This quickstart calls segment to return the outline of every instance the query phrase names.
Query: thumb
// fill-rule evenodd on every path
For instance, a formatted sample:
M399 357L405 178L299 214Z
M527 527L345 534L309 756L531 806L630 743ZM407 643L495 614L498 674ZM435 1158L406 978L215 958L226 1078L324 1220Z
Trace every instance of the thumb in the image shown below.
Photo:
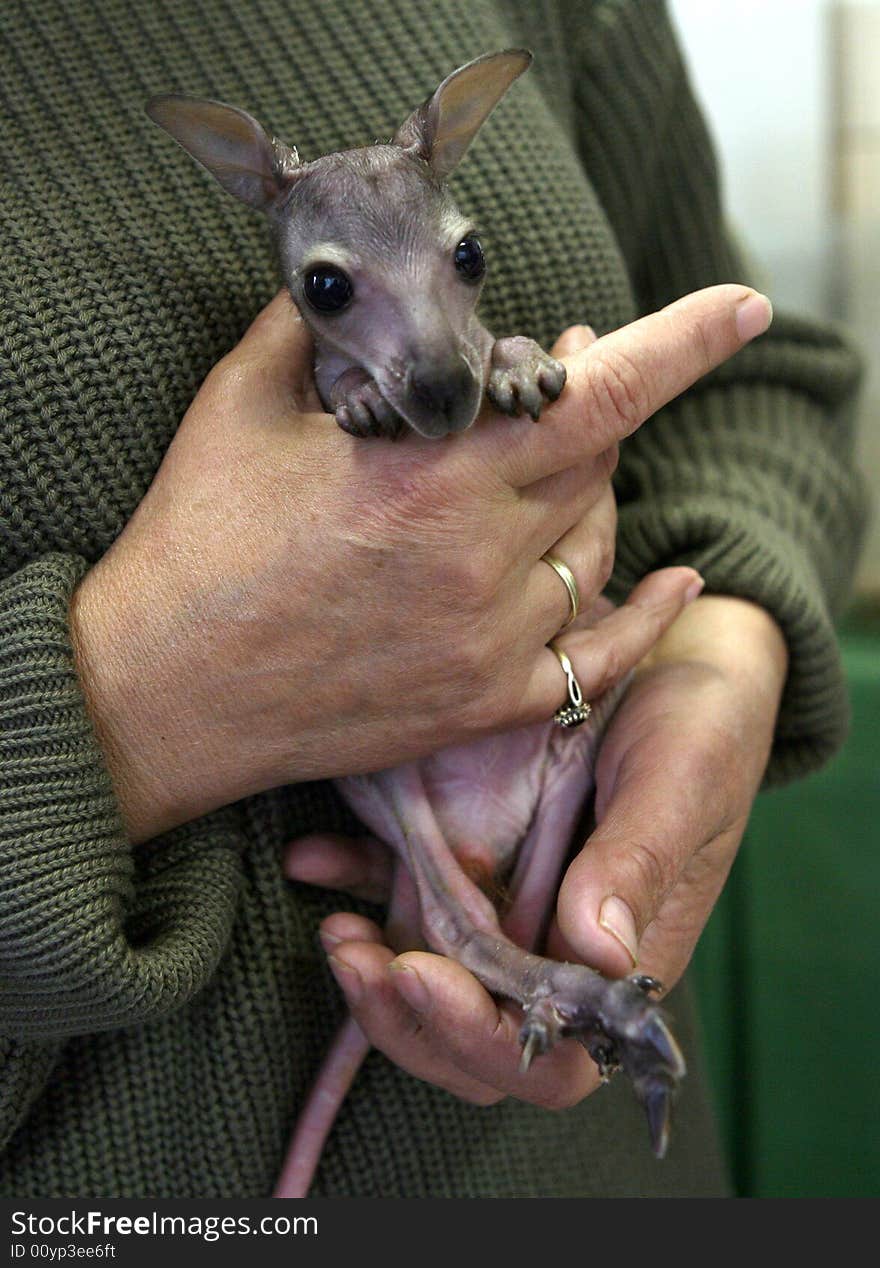
M323 412L324 407L319 398L314 380L314 347L311 333L287 289L283 288L257 315L230 356L235 358L263 376L267 375L291 394L298 408L303 410Z
M639 964L640 940L678 881L687 864L712 833L703 821L706 813L684 781L671 788L669 774L676 765L648 754L620 764L602 821L568 869L559 892L557 913L560 933L580 959L612 977L627 975Z

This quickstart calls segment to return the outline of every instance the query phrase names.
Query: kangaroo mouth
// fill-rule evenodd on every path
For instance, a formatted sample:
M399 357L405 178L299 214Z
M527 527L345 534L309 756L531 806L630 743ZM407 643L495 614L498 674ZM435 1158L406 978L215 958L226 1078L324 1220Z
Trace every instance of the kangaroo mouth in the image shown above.
M392 373L379 379L380 390L387 401L417 433L427 438L439 438L464 431L472 425L479 412L483 395L482 373L475 371L464 355L460 353L436 364L412 363L402 372Z

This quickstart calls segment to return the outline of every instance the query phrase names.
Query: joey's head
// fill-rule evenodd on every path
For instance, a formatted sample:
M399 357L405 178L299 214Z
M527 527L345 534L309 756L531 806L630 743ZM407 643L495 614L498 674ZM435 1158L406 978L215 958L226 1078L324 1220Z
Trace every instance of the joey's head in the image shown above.
M316 160L294 187L278 228L282 268L291 293L315 335L320 356L341 357L367 371L387 401L421 435L438 436L466 429L478 413L483 391L484 358L474 314L486 267L474 224L462 215L427 165L393 145L378 145Z
M361 368L375 381L382 396L415 431L432 438L463 430L475 420L482 399L487 359L486 334L474 315L486 268L475 224L458 210L444 182L493 108L532 59L525 50L508 50L477 59L453 72L400 126L391 142L330 154L305 164L294 149L271 137L254 118L237 108L210 101L178 96L155 97L146 108L151 118L164 128L233 195L268 214L274 228L285 281L315 338L317 368L330 367L329 379L317 381L326 407L334 369Z

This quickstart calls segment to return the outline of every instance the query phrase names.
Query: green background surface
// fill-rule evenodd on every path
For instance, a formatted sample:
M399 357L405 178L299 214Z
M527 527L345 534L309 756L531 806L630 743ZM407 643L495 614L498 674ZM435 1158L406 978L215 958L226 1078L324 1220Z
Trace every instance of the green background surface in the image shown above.
M880 852L880 620L876 613L851 615L841 636L853 710L852 730L845 748L825 770L788 788L760 795L727 887L698 947L695 965L719 1117L737 1190L743 1197L878 1196L880 1187Z

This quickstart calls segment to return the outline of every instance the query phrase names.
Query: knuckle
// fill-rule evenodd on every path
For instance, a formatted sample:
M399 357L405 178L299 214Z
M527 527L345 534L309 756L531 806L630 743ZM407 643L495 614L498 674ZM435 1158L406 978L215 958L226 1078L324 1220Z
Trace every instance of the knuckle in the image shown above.
M713 349L708 329L705 323L701 321L696 323L693 332L693 342L697 350L700 362L700 368L699 372L701 376L710 373L717 361L717 355Z
M623 676L629 667L617 643L609 642L604 645L601 652L592 668L591 679L593 695L600 696L617 683Z
M474 544L456 558L450 571L450 580L457 594L467 605L482 609L496 587L495 564L490 551Z
M594 544L595 559L594 557L593 571L596 583L592 589L603 590L613 573L616 555L614 538L601 534Z
M675 870L673 862L658 844L646 838L627 840L626 863L642 898L642 902L630 904L643 915L643 927L646 906L652 913L656 910L674 882Z
M589 365L586 384L591 411L607 427L613 436L628 435L642 422L646 414L649 396L643 374L637 364L619 349L605 348L592 358Z
M253 365L236 349L226 355L211 369L204 382L202 390L207 390L221 402L238 399L250 390L253 377Z
M619 464L619 445L615 443L609 446L598 454L596 460L599 472L603 479L610 480L615 473Z

